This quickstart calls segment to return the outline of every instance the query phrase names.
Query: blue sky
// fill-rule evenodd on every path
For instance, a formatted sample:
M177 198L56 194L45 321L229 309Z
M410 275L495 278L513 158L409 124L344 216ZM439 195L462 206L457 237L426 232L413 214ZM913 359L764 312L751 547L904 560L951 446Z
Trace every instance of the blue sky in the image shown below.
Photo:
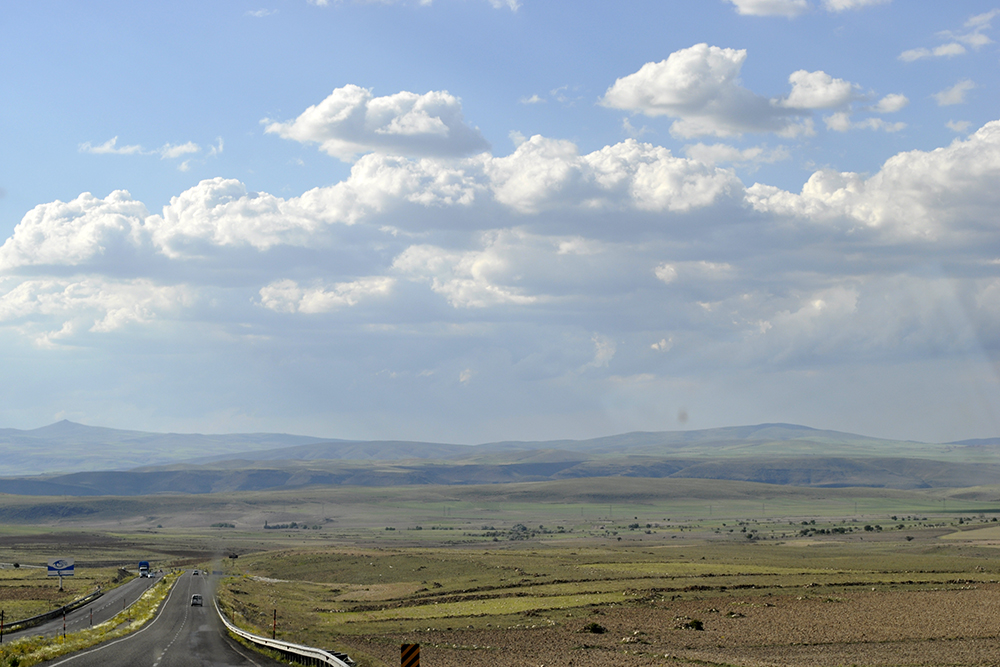
M24 3L10 8L0 52L6 68L0 179L0 423L27 429L65 418L97 425L163 431L282 431L343 438L401 438L473 443L501 439L581 438L633 430L667 430L782 421L891 437L939 441L1000 435L1000 223L999 4L885 0L743 0L544 3L531 0L402 0L381 2L284 0L270 3Z

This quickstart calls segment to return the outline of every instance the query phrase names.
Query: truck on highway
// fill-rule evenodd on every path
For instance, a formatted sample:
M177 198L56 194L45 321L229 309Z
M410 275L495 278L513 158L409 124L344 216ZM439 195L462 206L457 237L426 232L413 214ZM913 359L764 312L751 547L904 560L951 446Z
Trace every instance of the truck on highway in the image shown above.
M138 571L141 578L151 577L150 565L148 561L140 561L138 564Z

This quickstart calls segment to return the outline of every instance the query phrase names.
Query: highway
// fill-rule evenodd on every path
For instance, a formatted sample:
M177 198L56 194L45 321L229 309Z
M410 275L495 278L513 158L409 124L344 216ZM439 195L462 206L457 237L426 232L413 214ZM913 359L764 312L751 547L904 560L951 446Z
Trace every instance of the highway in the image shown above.
M179 578L157 616L140 630L121 638L45 663L50 666L63 665L70 667L174 667L241 666L274 667L288 664L275 661L250 650L230 639L214 607L210 576L194 575L189 570ZM193 593L204 597L204 606L190 606Z
M66 624L65 629L67 633L83 630L92 624L97 625L108 620L134 602L150 587L160 580L160 578L136 578L126 583L110 590L94 601L66 615ZM44 624L13 633L4 632L4 642L28 636L42 635L52 637L63 634L63 618L60 617Z

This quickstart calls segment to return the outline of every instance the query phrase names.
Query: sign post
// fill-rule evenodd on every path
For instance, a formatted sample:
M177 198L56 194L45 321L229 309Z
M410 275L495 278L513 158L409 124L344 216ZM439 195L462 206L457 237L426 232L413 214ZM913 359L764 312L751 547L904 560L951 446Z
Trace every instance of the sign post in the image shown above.
M60 581L59 590L62 591L63 587L62 576L74 576L74 559L70 558L57 558L49 561L47 573L48 576L58 576Z

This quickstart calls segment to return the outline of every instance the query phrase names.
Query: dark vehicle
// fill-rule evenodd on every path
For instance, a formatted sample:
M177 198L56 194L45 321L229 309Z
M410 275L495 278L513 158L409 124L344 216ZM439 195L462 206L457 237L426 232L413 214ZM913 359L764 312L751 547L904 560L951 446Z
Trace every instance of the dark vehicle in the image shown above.
M198 594L193 594L191 600L191 606L203 606L203 599L202 595Z

